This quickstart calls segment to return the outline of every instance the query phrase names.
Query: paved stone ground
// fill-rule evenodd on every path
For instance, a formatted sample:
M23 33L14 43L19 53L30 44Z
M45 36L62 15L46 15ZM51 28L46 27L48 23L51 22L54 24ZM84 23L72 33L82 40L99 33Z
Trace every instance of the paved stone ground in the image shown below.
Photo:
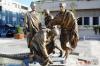
M29 48L28 50L27 45L26 39L17 40L12 38L8 39L10 38L0 38L0 52L2 53L9 54L13 54L20 53L20 50L23 54L25 52L29 52ZM82 57L82 55L88 57L92 56L91 57L91 58L94 57L98 58L100 64L100 54L99 50L100 52L100 41L96 40L85 40L83 41L79 41L78 44L77 49L76 47L75 52L79 52L81 55ZM59 42L57 39L56 43L59 44ZM100 66L100 65L99 63L98 65L95 66Z
M27 47L27 43L25 39L17 40L18 39L8 38L0 38L0 53L7 54L16 54L20 53L29 52L29 49Z

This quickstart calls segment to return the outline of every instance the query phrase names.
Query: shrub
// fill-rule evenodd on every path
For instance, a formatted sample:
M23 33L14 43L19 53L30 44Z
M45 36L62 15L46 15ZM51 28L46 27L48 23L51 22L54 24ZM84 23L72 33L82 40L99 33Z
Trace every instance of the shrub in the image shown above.
M22 27L20 26L19 25L16 29L16 34L21 33L21 34L24 33Z

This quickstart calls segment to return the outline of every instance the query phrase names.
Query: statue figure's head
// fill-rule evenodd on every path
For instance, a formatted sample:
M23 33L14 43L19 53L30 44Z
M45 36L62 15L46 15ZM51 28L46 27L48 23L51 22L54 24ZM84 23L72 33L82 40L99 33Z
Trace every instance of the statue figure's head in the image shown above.
M33 2L31 2L30 6L33 12L34 11L36 10L36 4Z

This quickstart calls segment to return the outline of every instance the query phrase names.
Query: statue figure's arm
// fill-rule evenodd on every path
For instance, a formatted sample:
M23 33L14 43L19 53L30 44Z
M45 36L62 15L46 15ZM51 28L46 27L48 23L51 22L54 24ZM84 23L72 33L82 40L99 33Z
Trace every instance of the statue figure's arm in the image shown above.
M52 28L54 25L60 25L61 21L61 20L59 16L55 16L54 19L53 19L49 22L48 27Z
M29 21L27 13L26 13L24 17L24 32L25 34L28 30L29 32Z

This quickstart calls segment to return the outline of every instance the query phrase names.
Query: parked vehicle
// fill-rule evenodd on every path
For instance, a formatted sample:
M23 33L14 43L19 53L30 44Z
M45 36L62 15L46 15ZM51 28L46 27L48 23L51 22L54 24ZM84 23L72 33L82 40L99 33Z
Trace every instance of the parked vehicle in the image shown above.
M7 37L14 37L15 31L16 30L11 30L11 29L7 31L6 36Z

